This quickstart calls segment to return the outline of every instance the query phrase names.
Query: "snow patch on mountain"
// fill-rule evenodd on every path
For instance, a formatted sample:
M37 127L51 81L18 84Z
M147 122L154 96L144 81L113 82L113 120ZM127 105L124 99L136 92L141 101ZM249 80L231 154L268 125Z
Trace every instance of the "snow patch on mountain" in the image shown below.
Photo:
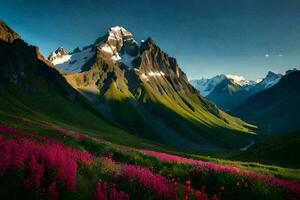
M133 56L132 56L126 53L125 53L121 55L121 59L120 62L121 62L131 69L135 67L132 65L132 61L137 57Z
M161 71L154 71L156 72L150 71L151 72L144 73L139 76L143 79L146 79L148 82L149 78L154 77L161 77L165 76L165 73Z
M137 58L139 55L139 54L138 50L136 55L131 55L128 51L127 53L126 48L123 53L120 54L121 59L118 61L120 62L127 66L129 70L134 69L133 62L133 60ZM138 46L136 42L137 41L132 40L134 41L132 42L136 44L136 48L140 48L139 44Z
M57 67L66 72L81 72L81 69L83 65L95 55L95 51L92 50L92 48L88 48L79 52L71 54L63 55L54 59L51 61L53 65L57 66Z
M69 55L64 55L53 60L52 63L54 65L56 65L67 62L70 60L71 56L72 55L67 54Z
M118 53L116 49L116 46L111 45L107 43L102 43L104 44L101 44L98 48L100 51L103 58L109 60L115 61L119 61L121 58Z

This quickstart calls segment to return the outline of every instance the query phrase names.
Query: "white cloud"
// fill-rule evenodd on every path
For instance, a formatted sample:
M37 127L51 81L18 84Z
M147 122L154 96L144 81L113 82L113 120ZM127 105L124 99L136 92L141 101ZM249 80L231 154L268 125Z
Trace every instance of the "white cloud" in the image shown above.
M281 57L284 55L280 54L277 56Z
M271 56L269 54L265 54L265 57L268 58Z

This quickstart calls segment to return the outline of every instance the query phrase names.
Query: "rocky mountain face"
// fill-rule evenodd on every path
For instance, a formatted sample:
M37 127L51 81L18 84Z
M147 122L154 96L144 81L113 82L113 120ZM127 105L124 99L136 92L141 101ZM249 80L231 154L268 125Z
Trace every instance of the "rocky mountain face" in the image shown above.
M248 98L245 102L235 109L233 110L233 114L258 125L263 131L263 133L267 133L271 132L274 133L278 133L298 130L300 127L299 107L300 97L300 71L290 71L286 75L281 77L278 83L271 87L267 89L255 94Z
M57 71L57 70L50 66L47 60L46 61L39 52L37 47L29 45L20 38L20 36L12 30L2 21L0 21L0 58L0 74L1 78L0 82L4 85L9 84L13 84L16 86L21 86L26 91L30 93L34 93L36 87L35 80L41 80L45 81L52 80L48 84L52 87L57 87L71 98L74 94L75 90L68 86L63 78Z
M175 58L169 56L159 48L151 38L139 43L135 41L133 35L122 27L114 27L109 29L106 35L97 39L93 44L83 48L89 51L91 55L81 66L78 72L71 70L67 67L56 63L56 67L73 73L66 74L65 78L72 86L83 94L108 120L125 129L133 132L137 135L169 145L197 150L215 150L225 148L235 148L246 142L245 134L239 133L251 133L252 126L223 112L213 104L203 98L195 88L189 84L186 75L180 68ZM54 65L55 60L51 60Z
M1 20L0 21L0 40L6 42L11 43L15 40L20 39L20 36L15 32Z

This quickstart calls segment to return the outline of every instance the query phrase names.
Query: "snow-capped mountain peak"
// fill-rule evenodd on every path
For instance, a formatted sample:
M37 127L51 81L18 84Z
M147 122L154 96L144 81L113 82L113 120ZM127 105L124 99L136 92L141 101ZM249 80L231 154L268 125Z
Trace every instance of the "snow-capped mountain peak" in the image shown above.
M238 75L227 74L226 77L230 79L235 83L241 86L251 86L256 84L256 82L252 80L246 80L244 76Z
M227 74L226 77L234 81L234 83L241 85L241 84L245 83L246 79L242 76L237 75Z
M132 62L137 55L138 51L138 46L137 42L133 39L133 35L128 31L124 28L120 26L116 26L108 29L107 33L105 37L101 37L93 44L86 47L81 50L77 48L71 53L70 53L62 47L58 48L56 51L52 52L48 58L49 61L54 65L66 72L78 72L82 71L82 67L95 55L99 56L103 60L109 62L119 62L124 64L129 68L133 68Z
M108 32L109 35L108 40L109 42L113 43L115 41L117 42L116 47L119 48L118 51L124 45L122 44L128 40L133 40L133 36L132 33L131 33L124 28L120 26L114 26L116 27L111 27Z
M282 76L281 74L277 74L271 71L269 71L265 78L259 83L259 84L263 85L265 89L269 88L278 83Z
M53 52L49 55L48 60L52 62L53 60L61 58L69 54L67 50L62 47L59 47L58 49Z
M114 26L116 27L111 27L108 31L107 35L108 35L107 39L103 41L98 45L98 49L100 53L99 55L105 60L114 62L123 60L122 59L121 55L121 50L125 45L135 43L136 45L136 42L134 41L132 33L131 33L124 28L120 26ZM131 59L127 57L129 56L128 55L124 55L123 61L128 64L129 64Z
M203 78L199 80L191 80L190 82L196 89L200 91L200 93L202 96L206 96L210 94L210 92L212 92L216 85L217 85L227 78L226 75L222 74L221 74L209 79L207 79Z

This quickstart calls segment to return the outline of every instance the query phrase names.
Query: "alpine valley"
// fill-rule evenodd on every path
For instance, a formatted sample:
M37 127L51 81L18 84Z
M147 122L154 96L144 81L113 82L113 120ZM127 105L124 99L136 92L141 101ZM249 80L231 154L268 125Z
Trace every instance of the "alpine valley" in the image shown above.
M92 199L101 200L156 199L169 200L188 199L203 200L238 199L300 199L300 182L299 136L300 124L299 110L300 94L300 73L297 69L289 70L283 75L270 72L261 81L247 81L241 76L220 74L210 79L189 80L174 57L170 56L150 37L140 41L126 28L119 26L112 27L102 34L92 43L70 51L60 46L46 58L41 54L38 47L30 45L4 21L0 20L0 199Z
M255 127L227 114L202 97L196 89L190 85L185 74L178 65L176 59L169 56L159 48L151 38L137 43L132 34L122 27L117 26L109 29L106 35L100 37L92 44L69 54L64 48L59 48L49 56L48 60L55 64L57 68L64 71L64 76L70 85L88 99L95 108L110 122L136 135L168 145L203 151L227 148L238 148L248 142L246 138L252 134Z

